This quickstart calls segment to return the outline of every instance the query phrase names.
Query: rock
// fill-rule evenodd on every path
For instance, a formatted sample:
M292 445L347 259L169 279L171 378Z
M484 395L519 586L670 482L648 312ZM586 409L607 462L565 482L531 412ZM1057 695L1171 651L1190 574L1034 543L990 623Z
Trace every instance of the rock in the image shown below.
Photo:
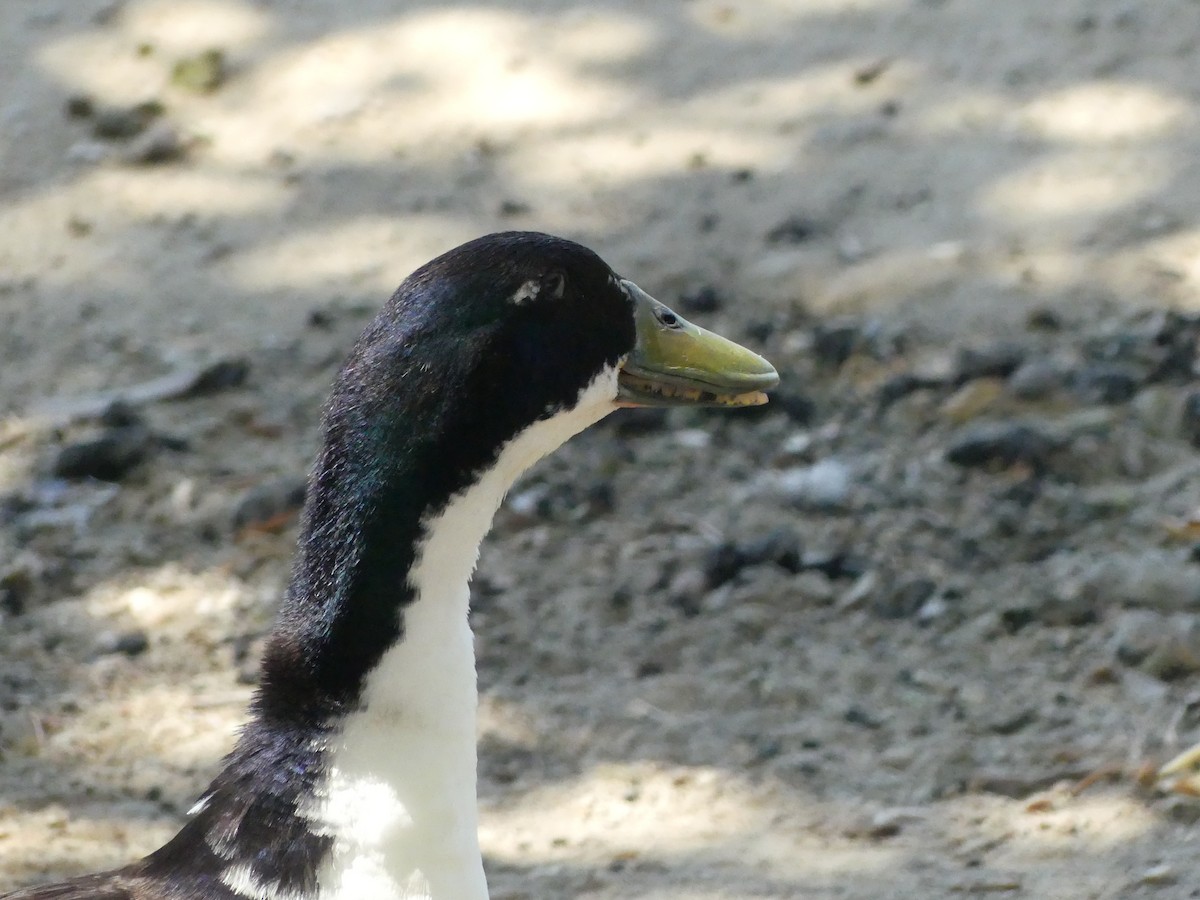
M661 661L653 659L649 659L639 662L635 670L635 677L639 680L658 676L663 674L667 670Z
M797 214L789 217L770 229L765 237L768 244L797 244L805 242L824 233L825 227L820 223L806 216Z
M530 204L523 201L512 199L504 199L499 205L497 211L498 215L502 217L511 217L524 215L530 212L532 208Z
M706 314L718 311L723 303L722 298L716 289L710 285L705 285L694 290L684 293L680 298L680 306L685 312Z
M1165 616L1152 610L1135 609L1123 611L1117 619L1114 631L1113 648L1117 659L1125 665L1138 666L1151 654L1158 645L1166 630Z
M777 323L771 319L763 318L762 319L752 320L745 325L744 330L746 336L756 344L763 344L769 341L777 329Z
M682 569L673 576L667 588L668 603L688 617L695 617L702 609L702 601L708 585L708 574L700 568L690 567Z
M1189 441L1193 441L1193 432L1200 441L1200 401L1196 402L1196 417L1189 415L1187 408L1187 397L1177 387L1160 384L1142 388L1133 399L1130 408L1139 426L1148 434L1161 439L1173 439L1182 436ZM1197 425L1195 429L1189 424L1189 420Z
M844 611L854 609L860 606L874 594L879 587L880 577L873 571L867 571L857 578L854 583L837 601L836 605L838 609Z
M509 497L505 507L515 514L519 524L531 524L536 521L563 521L578 522L611 512L615 503L615 495L611 481L598 477L582 484L571 481L537 483Z
M810 425L815 421L817 413L817 405L810 397L794 389L788 388L771 392L770 403L762 409L767 411L780 410L793 422L802 426Z
M1126 665L1135 666L1161 680L1170 681L1200 672L1200 624L1194 614L1182 613L1168 616L1149 610L1126 610L1118 619L1114 641L1117 659Z
M1026 352L1022 346L1007 342L1000 342L986 346L973 348L965 348L959 352L956 362L955 380L958 385L974 379L984 378L1005 379L1012 375L1025 360Z
M668 419L668 410L663 408L640 407L621 410L617 415L611 416L608 420L619 435L627 437L659 431L666 427Z
M39 755L45 740L44 732L36 718L34 713L28 710L19 710L9 713L0 713L0 745L4 750L6 755L11 755L31 757Z
M250 362L244 358L230 358L216 361L200 370L187 388L177 395L180 399L207 396L241 386L246 382L250 369Z
M850 552L839 551L834 553L824 552L816 552L805 555L801 562L801 570L819 572L832 581L848 579L857 580L867 573L869 565L867 560Z
M1059 313L1048 307L1032 309L1026 317L1026 326L1030 331L1056 332L1063 329L1064 323Z
M183 157L187 148L177 129L168 122L158 122L133 139L122 154L123 161L135 165L151 165L175 161Z
M1008 634L1015 634L1037 621L1037 615L1035 609L1028 605L1017 605L1004 610L1000 613L1000 622Z
M1038 714L1035 708L1027 706L1023 706L1018 709L994 713L986 723L986 727L990 732L1004 736L1012 735L1024 730L1038 720Z
M734 542L726 541L708 549L704 556L703 569L706 586L710 590L728 582L738 574L749 562L743 551Z
M883 721L869 711L857 705L852 705L844 711L843 718L847 723L873 730L879 729L884 725Z
M963 424L978 417L998 403L1005 394L1004 382L997 378L986 377L972 380L964 384L942 403L939 411L944 418L955 424Z
M817 571L801 571L792 581L790 589L807 603L816 606L827 606L832 604L836 596L835 589L828 577Z
M137 426L145 424L144 418L136 407L121 398L116 398L103 411L98 418L101 425L112 428Z
M1042 359L1028 360L1009 376L1006 389L1015 397L1022 400L1034 402L1046 399L1062 388L1065 382L1064 374L1055 363Z
M1103 607L1096 600L1095 593L1087 588L1086 583L1072 580L1068 580L1054 585L1050 593L1035 609L1036 619L1043 625L1075 627L1092 624L1098 620Z
M794 574L801 570L801 540L797 531L789 526L780 526L756 538L743 543L739 549L745 565L756 565L766 563L773 563Z
M85 94L74 94L67 97L64 106L64 113L69 118L90 118L95 112L95 104L91 97Z
M713 433L710 429L698 428L686 428L677 430L671 433L671 440L680 447L691 450L704 450L711 446L713 438Z
M265 635L243 634L235 637L233 641L233 655L236 666L238 684L251 685L258 683L260 676L261 660L265 653L267 639Z
M782 497L797 507L829 511L844 507L850 496L852 470L846 463L832 458L819 461L811 466L793 468L782 471L775 476L775 488Z
M911 394L921 390L935 389L943 386L944 381L938 378L925 377L912 373L901 373L886 380L877 391L876 400L879 411L884 411L898 401Z
M28 560L22 561L19 557L16 562L0 575L0 613L10 616L19 616L25 613L36 584L38 574Z
M1151 867L1142 872L1140 879L1142 884L1158 886L1173 885L1178 881L1178 877L1173 867L1165 862Z
M1131 367L1113 363L1098 363L1084 367L1074 376L1074 387L1086 402L1109 404L1125 403L1133 398L1144 379L1143 375Z
M286 525L303 505L307 487L307 479L301 476L286 476L255 486L244 493L237 503L233 515L233 527L239 531L246 529L276 531L275 524Z
M933 581L923 578L912 578L892 587L881 590L875 597L871 607L872 611L881 618L896 620L914 617L937 590L937 585Z
M140 134L157 118L165 111L162 105L156 101L148 101L131 107L123 108L113 107L97 110L92 119L92 132L94 137L106 140L127 140Z
M819 362L836 368L841 366L854 352L860 342L860 325L852 322L836 322L816 325L812 331L812 353Z
M946 451L946 458L950 463L967 468L1005 468L1020 464L1027 465L1037 472L1047 469L1054 455L1063 448L1064 441L1052 437L1034 426L1015 422L989 423L966 427L959 432Z
M149 637L146 632L140 629L102 636L98 642L97 652L101 655L123 654L130 657L134 657L143 653L148 649L150 644Z
M1097 560L1084 561L1062 580L1075 586L1071 589L1087 596L1092 604L1099 609L1135 606L1162 612L1190 612L1200 608L1200 584L1195 565L1187 560L1187 551L1177 552L1151 548L1134 552L1109 554Z
M170 80L173 86L195 93L213 93L227 80L228 72L224 51L212 47L196 55L178 60L173 67Z
M1149 380L1178 382L1189 381L1196 376L1197 353L1200 348L1200 317L1184 315L1176 311L1163 311L1154 339L1161 353Z
M69 445L61 449L53 465L53 475L68 479L94 478L103 481L119 481L150 456L157 443L148 428L139 425L110 428L98 438Z
M1193 447L1200 449L1200 391L1193 391L1188 394L1184 401L1182 413L1181 428L1183 435Z
M1200 804L1195 797L1177 796L1171 796L1163 800L1159 805L1162 815L1169 821L1188 826L1193 826L1200 823Z
M103 143L91 140L85 140L73 143L66 152L65 156L66 162L78 164L97 164L108 158L111 154L110 148Z

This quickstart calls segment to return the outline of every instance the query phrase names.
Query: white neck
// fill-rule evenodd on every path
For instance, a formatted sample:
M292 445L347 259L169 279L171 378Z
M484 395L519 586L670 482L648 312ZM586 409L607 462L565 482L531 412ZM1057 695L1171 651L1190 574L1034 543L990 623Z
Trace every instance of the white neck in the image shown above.
M615 409L616 369L603 372L582 394L574 409L534 424L505 445L496 463L424 525L424 538L409 576L416 598L402 609L402 635L368 676L360 709L348 717L330 749L328 784L304 814L335 840L332 854L319 876L322 900L486 900L488 895L477 835L476 762L477 691L473 639L468 622L469 580L477 561L479 546L506 491L524 470L570 437Z

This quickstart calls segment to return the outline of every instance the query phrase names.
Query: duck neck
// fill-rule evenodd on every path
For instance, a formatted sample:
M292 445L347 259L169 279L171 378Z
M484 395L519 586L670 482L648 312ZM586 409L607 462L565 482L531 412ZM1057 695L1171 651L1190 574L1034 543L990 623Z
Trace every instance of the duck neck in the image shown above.
M541 419L501 445L488 462L450 494L436 468L437 454L416 450L405 455L406 466L423 458L431 463L426 471L360 472L326 449L313 477L301 553L285 605L268 647L253 718L233 759L246 759L263 744L280 747L279 733L293 736L282 742L298 752L279 758L269 749L270 766L306 772L307 783L289 804L310 835L321 839L308 856L317 863L308 881L325 898L393 897L414 900L486 900L487 892L477 834L476 769L477 686L472 634L468 623L469 583L481 542L508 487L537 459L613 409L614 384L598 383L581 397L576 409ZM243 894L257 897L261 876ZM345 490L347 471L357 490Z
M409 898L483 900L488 896L477 836L476 765L477 686L473 639L468 622L469 584L481 541L508 484L494 470L429 519L406 581L413 595L402 610L402 632L367 674L355 709L346 715L331 738L326 758L326 784L305 814L335 838L320 881L322 897L351 898L386 896Z

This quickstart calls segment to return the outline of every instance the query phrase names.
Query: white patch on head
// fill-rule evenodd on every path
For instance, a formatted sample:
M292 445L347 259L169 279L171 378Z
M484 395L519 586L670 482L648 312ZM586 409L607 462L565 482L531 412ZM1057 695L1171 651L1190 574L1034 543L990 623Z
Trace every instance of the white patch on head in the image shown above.
M264 882L257 878L248 864L242 863L224 869L218 879L234 893L248 900L312 900L300 892L284 890L277 885Z
M540 293L541 285L539 280L532 279L522 284L513 295L510 296L509 302L515 305L519 305L536 299Z
M331 743L328 783L301 811L317 831L335 838L331 855L319 875L321 898L330 900L488 900L477 833L476 758L477 693L473 638L468 622L469 582L481 542L503 497L517 477L540 458L615 409L618 369L611 365L581 391L574 407L529 425L504 446L495 463L424 525L424 537L408 579L417 597L403 609L403 634L368 676L360 704Z

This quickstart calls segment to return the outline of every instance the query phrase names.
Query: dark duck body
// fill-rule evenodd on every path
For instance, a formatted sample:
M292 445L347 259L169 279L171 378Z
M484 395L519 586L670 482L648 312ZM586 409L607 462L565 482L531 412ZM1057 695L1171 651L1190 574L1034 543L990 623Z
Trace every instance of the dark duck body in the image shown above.
M126 868L4 895L7 900L483 900L487 893L477 837L475 720L477 694L467 587L483 537L506 490L536 460L621 405L754 405L778 378L761 357L688 323L612 271L596 254L578 244L538 233L504 233L478 238L430 262L407 278L358 341L337 377L324 417L322 448L312 470L293 573L262 661L261 680L239 741L177 835L159 850Z

